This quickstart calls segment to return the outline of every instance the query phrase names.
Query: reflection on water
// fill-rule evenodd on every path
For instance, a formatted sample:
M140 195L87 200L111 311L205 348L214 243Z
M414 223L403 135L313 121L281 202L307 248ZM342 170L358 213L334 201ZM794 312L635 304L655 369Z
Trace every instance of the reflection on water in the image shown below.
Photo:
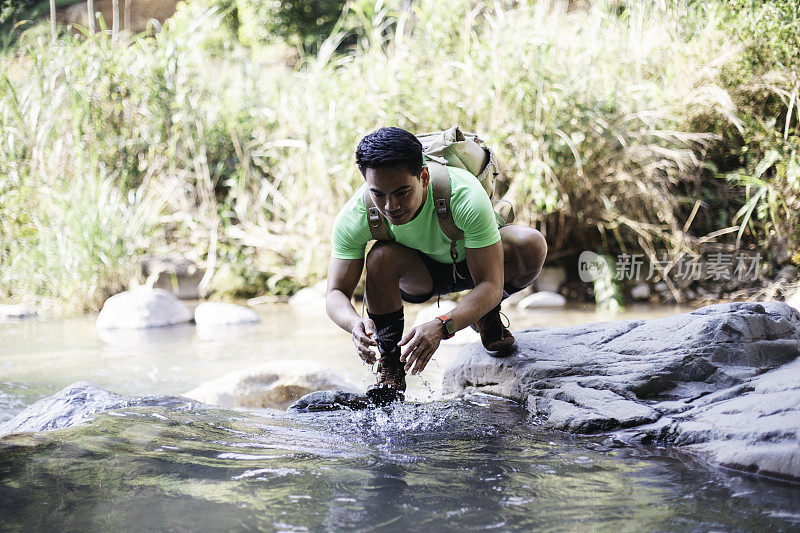
M791 517L800 498L800 488L744 479L691 466L656 449L620 450L607 448L596 439L579 439L541 431L524 411L507 401L479 398L356 412L256 416L220 411L175 412L164 408L123 409L101 416L93 425L29 437L9 437L0 447L0 522L25 530L56 524L68 529L211 530L252 529L309 531L336 530L479 529L518 530L544 529L711 530L791 529L800 523Z
M176 412L166 407L138 407L109 412L87 426L47 433L10 436L0 441L0 529L65 529L214 531L247 529L296 531L429 529L562 530L787 530L800 528L800 488L711 470L667 449L607 449L598 438L577 438L541 430L525 411L508 402L482 397L451 401L438 400L442 372L458 351L458 346L442 346L422 376L409 378L409 400L425 401L369 411L295 414L264 411L257 414L216 410ZM349 336L327 321L321 308L299 312L284 304L260 308L261 324L205 330L186 325L142 331L95 332L94 317L0 324L0 421L8 419L28 405L76 381L91 381L120 394L179 394L226 373L281 359L310 359L325 363L346 379L365 387L373 378L354 352ZM587 308L509 313L514 328L568 325L599 320L659 317L682 311L668 308L634 308L619 316L601 315ZM411 325L416 307L408 307L405 321Z

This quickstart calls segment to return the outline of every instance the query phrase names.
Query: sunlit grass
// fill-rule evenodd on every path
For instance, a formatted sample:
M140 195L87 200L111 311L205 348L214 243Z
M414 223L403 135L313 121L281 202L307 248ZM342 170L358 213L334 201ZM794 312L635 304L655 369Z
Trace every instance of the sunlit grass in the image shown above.
M362 181L353 161L357 139L380 126L395 125L420 132L456 125L481 133L498 149L504 173L501 189L517 204L518 221L542 227L556 252L587 243L639 248L652 256L664 249L674 256L697 247L703 236L692 233L705 148L715 137L688 125L708 114L737 126L732 98L717 83L718 72L737 52L716 27L714 18L697 20L683 4L631 3L620 16L616 2L593 2L589 10L571 10L557 2L415 2L411 11L398 10L399 3L353 2L318 54L283 63L275 50L244 48L219 24L222 15L198 0L185 7L154 37L99 34L85 39L64 35L52 44L44 26L30 31L3 65L0 153L0 298L49 300L67 309L93 309L130 279L138 253L168 251L182 252L210 270L210 289L224 285L213 273L225 272L225 286L244 294L291 291L325 274L332 217ZM353 50L341 50L342 38L354 32L359 38Z

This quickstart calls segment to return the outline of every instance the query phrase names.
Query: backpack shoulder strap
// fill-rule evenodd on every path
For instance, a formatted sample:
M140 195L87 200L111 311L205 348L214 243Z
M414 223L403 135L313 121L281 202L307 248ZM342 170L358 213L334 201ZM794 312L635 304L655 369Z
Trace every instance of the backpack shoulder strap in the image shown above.
M369 190L366 187L363 195L368 225L373 239L378 240L392 240L389 234L387 224L383 216L382 216L372 200Z
M432 161L428 161L427 165L429 169L433 192L434 202L438 221L442 230L451 241L451 246L450 255L455 264L457 255L455 247L456 241L464 239L464 233L456 226L452 216L451 203L451 184L449 174L445 165Z

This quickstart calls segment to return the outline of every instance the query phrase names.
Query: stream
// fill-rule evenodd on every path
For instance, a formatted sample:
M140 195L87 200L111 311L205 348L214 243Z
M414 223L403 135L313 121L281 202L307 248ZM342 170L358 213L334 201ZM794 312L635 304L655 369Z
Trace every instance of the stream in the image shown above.
M0 529L9 530L310 531L496 530L501 531L707 531L798 530L800 526L800 486L713 468L697 458L663 447L617 448L603 436L582 437L545 430L524 409L510 401L482 395L454 398L441 397L441 375L459 346L442 346L422 376L409 378L408 402L376 410L298 413L266 409L230 411L192 403L120 408L99 415L89 424L48 432L15 434L0 439ZM95 332L94 317L0 323L0 421L8 420L29 405L76 381L89 381L123 396L178 395L220 375L268 361L302 359L322 362L349 381L365 388L374 378L355 354L348 335L329 323L320 308L299 309L277 304L258 308L261 324L205 330L188 325L141 331ZM587 307L509 313L514 329L543 325L556 326L611 319L661 317L686 310L661 307L634 307L619 315L608 316ZM411 325L418 306L407 307L406 329Z

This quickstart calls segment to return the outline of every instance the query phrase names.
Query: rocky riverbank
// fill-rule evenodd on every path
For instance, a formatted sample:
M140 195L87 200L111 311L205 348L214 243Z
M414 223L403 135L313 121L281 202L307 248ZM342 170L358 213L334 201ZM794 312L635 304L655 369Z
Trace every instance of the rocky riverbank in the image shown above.
M525 405L547 428L583 434L607 433L619 445L658 443L671 444L723 466L783 478L800 479L800 312L780 302L718 304L662 319L609 322L561 328L543 328L517 333L517 350L506 359L491 358L479 345L467 345L445 373L444 388L452 394L479 391L514 399Z

